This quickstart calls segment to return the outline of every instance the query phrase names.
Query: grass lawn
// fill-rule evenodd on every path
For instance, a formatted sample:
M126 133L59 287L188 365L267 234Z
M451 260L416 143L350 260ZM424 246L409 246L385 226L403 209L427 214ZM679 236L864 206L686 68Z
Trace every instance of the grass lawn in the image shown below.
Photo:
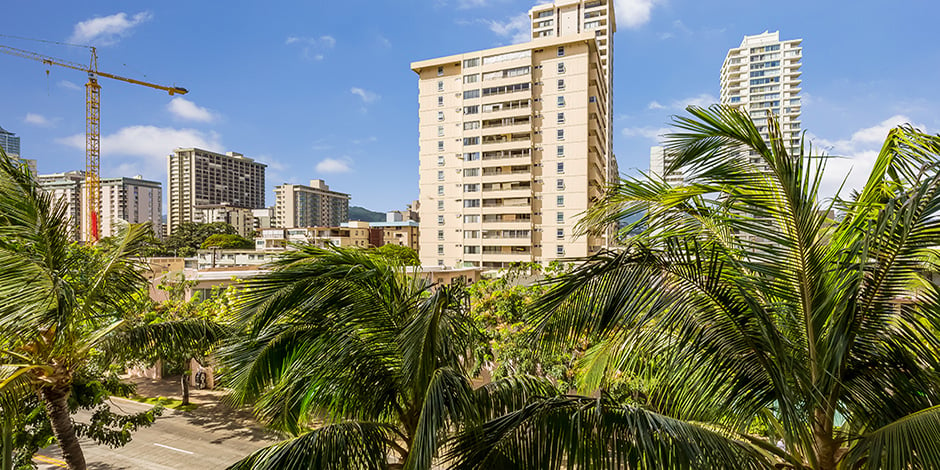
M137 395L134 395L128 398L138 402L154 405L159 405L165 408L189 412L196 409L199 405L191 403L187 405L183 405L181 400L164 397L145 397Z

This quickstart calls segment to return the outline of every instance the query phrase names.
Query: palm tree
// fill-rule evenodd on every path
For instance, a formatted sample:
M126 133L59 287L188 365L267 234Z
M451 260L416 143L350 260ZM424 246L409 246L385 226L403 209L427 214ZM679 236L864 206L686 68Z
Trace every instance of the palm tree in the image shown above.
M527 462L535 447L564 449L560 458L572 463L591 461L596 469L629 460L631 468L652 468L663 454L671 458L668 468L740 468L745 461L757 467L805 469L940 469L940 336L940 290L928 278L938 267L932 254L940 245L940 139L903 126L890 131L864 188L845 199L821 200L820 189L826 158L812 155L804 141L798 155L792 155L775 119L769 117L769 145L746 113L718 105L707 109L689 107L690 117L676 117L677 132L667 136L667 150L675 159L666 173L682 168L685 184L673 187L655 175L619 181L586 217L585 230L599 230L629 215L644 214L641 221L623 232L623 248L595 256L553 284L531 315L543 340L552 345L592 334L602 342L589 353L587 389L601 388L601 398L592 404L571 396L534 404L466 433L454 447L459 468L499 468L486 462ZM605 388L611 379L627 373L655 379L640 404L627 405L607 396ZM695 455L700 430L711 430L712 451ZM568 430L575 425L590 429L593 440L576 441Z
M147 282L140 274L141 262L135 257L145 234L143 227L132 225L108 246L90 247L72 244L65 203L42 191L27 169L16 164L0 151L0 266L0 382L0 394L33 393L42 403L69 469L85 469L85 461L71 418L68 404L73 376L92 360L109 351L141 351L199 340L206 335L205 326L197 322L181 322L156 328L132 328L126 320L134 314L135 296Z
M239 405L253 404L256 415L271 427L292 436L289 440L258 451L232 467L239 469L325 468L395 468L428 469L448 433L468 422L518 406L527 395L551 393L551 386L534 379L504 380L473 390L468 372L472 368L471 354L478 334L468 313L467 296L462 286L432 286L419 274L410 274L400 262L366 250L302 246L285 254L270 273L247 282L241 299L243 306L237 322L246 333L221 351L222 365L228 367L234 402Z

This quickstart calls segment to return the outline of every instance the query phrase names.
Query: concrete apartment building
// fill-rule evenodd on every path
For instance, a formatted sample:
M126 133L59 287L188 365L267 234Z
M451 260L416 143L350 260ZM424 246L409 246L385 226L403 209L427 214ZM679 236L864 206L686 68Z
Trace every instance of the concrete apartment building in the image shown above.
M29 168L33 175L37 175L37 161L34 159L25 159L21 157L21 141L15 134L0 127L0 146L6 155L24 164Z
M779 119L783 139L793 153L799 153L801 126L800 118L801 110L800 90L801 92L802 39L780 40L778 32L766 32L752 36L745 36L739 47L730 49L721 68L721 78L720 103L735 106L747 111L765 139L769 140L767 121L768 113L773 113ZM744 154L742 158L749 158L752 164L760 161L756 156Z
M38 175L37 180L41 188L52 195L54 200L63 200L66 205L66 215L73 240L77 241L81 239L84 222L83 211L83 184L85 177L85 171L71 171L68 172Z
M369 223L357 221L348 223L338 227L317 227L277 228L263 229L255 240L257 251L283 251L288 249L290 243L308 243L312 245L323 247L331 245L346 247L370 248L370 230Z
M650 150L650 172L660 178L662 178L668 183L672 185L681 185L684 180L683 175L681 170L675 171L665 175L665 170L668 165L672 163L673 159L667 152L663 146L653 146Z
M393 244L401 246L406 246L420 252L419 241L419 223L417 220L417 213L410 210L402 211L390 211L386 213L386 222L373 222L369 224L370 230L370 245L374 247L379 247L388 244Z
M158 237L163 233L162 226L162 184L157 181L145 180L140 174L132 178L123 177L113 178L104 178L100 179L101 195L100 234L104 237L117 235L119 220L134 224L141 223L150 223L155 233ZM84 216L81 221L85 224Z
M234 227L237 233L243 237L250 239L254 238L255 234L255 225L254 210L240 207L233 207L226 205L210 205L208 206L197 206L193 208L193 215L192 222L201 224L219 222L228 224Z
M577 217L601 196L605 184L618 173L610 142L611 68L612 35L615 30L612 0L575 1L569 0L535 7L530 12L533 29L531 42L415 62L410 67L419 75L419 181L421 260L423 266L502 268L513 262L541 262L596 253L606 242L603 237L573 235Z
M300 227L337 226L348 221L350 195L331 190L324 180L316 179L310 181L310 185L286 184L275 187L274 226L283 228Z
M172 235L176 227L185 222L195 222L196 207L228 206L233 208L260 209L265 207L265 194L264 189L266 165L233 151L222 154L196 148L177 148L168 158L168 235Z

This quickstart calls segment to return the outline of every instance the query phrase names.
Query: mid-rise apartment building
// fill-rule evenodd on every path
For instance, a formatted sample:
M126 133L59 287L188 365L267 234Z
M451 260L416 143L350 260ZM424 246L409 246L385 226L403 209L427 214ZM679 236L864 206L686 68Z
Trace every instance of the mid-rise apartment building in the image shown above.
M71 171L67 172L39 175L37 179L40 186L46 192L51 194L54 200L64 202L66 206L66 215L72 239L76 241L81 240L83 221L83 185L85 177L85 171Z
M254 238L255 234L255 220L253 212L255 210L238 207L233 207L226 205L207 205L193 207L193 217L192 222L197 224L214 223L226 223L235 228L236 232L243 237L250 239Z
M298 227L337 226L348 221L350 195L331 190L327 184L321 179L310 180L310 185L286 184L275 187L274 226L284 228Z
M503 268L514 262L542 262L597 253L607 241L602 236L575 236L574 228L580 214L601 197L604 186L617 174L610 141L610 63L600 51L610 51L614 21L612 3L603 1L562 1L532 9L534 39L527 43L414 62L411 69L419 75L420 258L424 266ZM603 29L598 23L594 12L603 12ZM535 24L550 18L552 25Z
M802 39L780 40L778 32L766 32L752 36L745 36L739 47L730 49L721 68L721 78L720 103L735 106L747 111L765 139L769 141L767 122L768 114L773 113L779 121L783 140L793 154L799 154L801 127L800 117L801 111L801 92ZM754 155L741 155L754 163L761 161Z
M140 174L132 178L123 177L113 178L101 178L100 183L101 192L100 233L103 237L116 235L119 227L118 220L135 224L142 223L150 223L155 235L159 237L163 233L162 226L162 184L157 181L145 180ZM83 224L86 218L82 218Z
M176 227L185 222L195 222L196 207L217 206L226 206L234 208L260 209L265 207L265 194L264 190L266 165L238 153L232 152L222 154L196 148L177 148L168 158L168 234L172 235Z
M684 180L681 169L673 171L668 174L665 173L666 169L673 161L672 155L669 154L663 146L654 146L650 148L650 173L662 179L673 186L682 184Z

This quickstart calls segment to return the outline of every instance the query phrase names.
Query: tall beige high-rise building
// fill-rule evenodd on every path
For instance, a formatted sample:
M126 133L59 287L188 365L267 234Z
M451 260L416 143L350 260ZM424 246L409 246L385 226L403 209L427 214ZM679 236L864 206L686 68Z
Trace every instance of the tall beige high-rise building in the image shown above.
M196 221L194 216L196 207L212 206L226 206L235 208L258 209L265 207L265 194L264 190L266 165L238 153L232 152L222 154L196 148L177 148L168 158L168 236L182 223Z
M320 179L310 180L309 186L294 184L285 184L275 187L274 226L282 228L305 227L335 227L348 221L348 212L350 195L331 190L324 180Z
M668 174L665 173L666 169L673 161L672 155L669 154L663 146L654 146L650 148L650 173L664 180L672 185L680 185L684 182L682 170L674 171Z
M578 216L600 197L604 186L617 172L610 140L611 40L615 28L612 2L596 1L562 1L532 8L533 38L531 42L416 62L411 67L419 76L420 257L423 265L500 268L519 261L547 262L561 258L590 255L603 248L605 237L574 235Z
M802 39L780 40L778 32L766 32L757 35L745 36L739 47L729 50L721 68L721 80L720 103L735 106L747 111L765 139L769 140L767 121L768 113L773 113L779 119L783 139L792 153L799 153L801 126L800 118L801 110L800 90L801 92ZM745 155L753 164L761 161L754 155Z

